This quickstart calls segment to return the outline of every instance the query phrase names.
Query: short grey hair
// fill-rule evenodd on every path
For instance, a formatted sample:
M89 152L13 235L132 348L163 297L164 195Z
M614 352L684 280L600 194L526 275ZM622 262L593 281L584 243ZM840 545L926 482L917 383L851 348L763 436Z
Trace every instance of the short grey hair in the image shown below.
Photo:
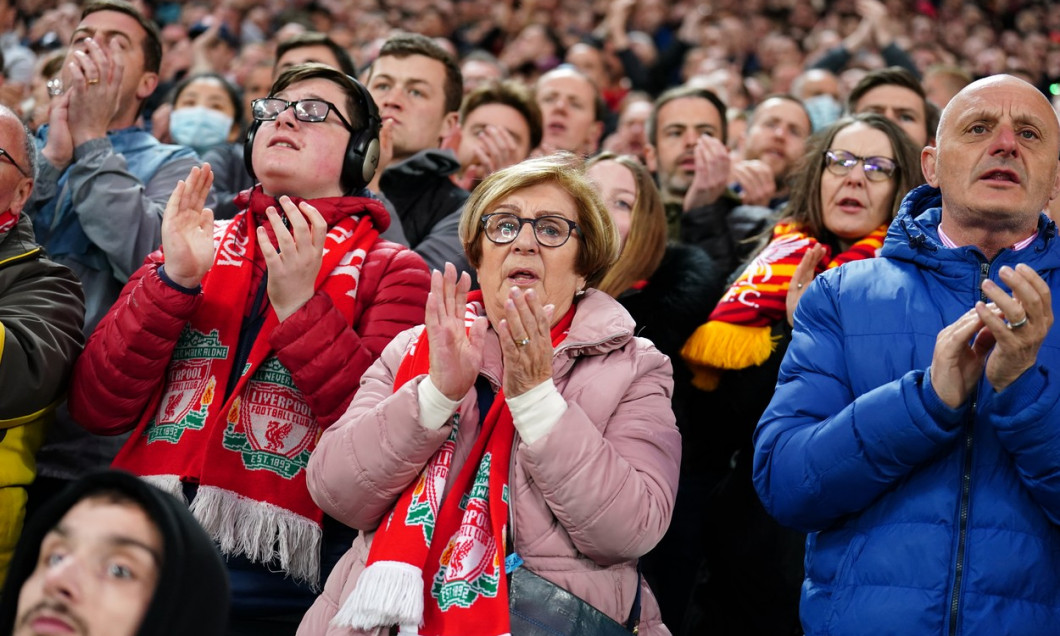
M22 137L23 153L26 159L24 167L31 178L35 181L37 174L37 148L33 134L26 123L13 110L6 106L0 104L0 116L9 116L19 122L22 129Z

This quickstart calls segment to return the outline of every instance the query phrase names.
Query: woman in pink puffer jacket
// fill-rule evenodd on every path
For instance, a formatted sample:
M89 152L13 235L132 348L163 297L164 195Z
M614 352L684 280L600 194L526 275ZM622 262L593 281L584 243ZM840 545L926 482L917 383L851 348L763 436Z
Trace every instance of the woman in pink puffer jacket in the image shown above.
M635 323L615 300L591 288L614 259L617 236L607 211L572 159L556 156L530 161L495 173L474 191L460 229L470 261L476 268L483 292L466 303L469 280L450 267L433 275L425 325L398 336L363 377L361 389L343 417L323 433L308 467L308 486L315 501L326 513L361 531L299 627L299 636L385 634L398 625L403 633L492 635L508 633L503 559L514 550L532 572L573 593L619 623L627 622L640 584L640 634L668 635L651 592L637 574L636 561L656 544L668 527L677 487L681 440L671 408L672 374L670 361L649 342L633 336ZM454 589L476 589L469 604L454 601ZM489 470L491 457L506 470Z

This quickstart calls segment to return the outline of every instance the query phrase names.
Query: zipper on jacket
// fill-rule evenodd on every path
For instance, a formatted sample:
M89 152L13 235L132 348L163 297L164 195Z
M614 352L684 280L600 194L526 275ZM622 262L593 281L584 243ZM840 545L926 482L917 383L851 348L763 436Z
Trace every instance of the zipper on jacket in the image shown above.
M949 635L955 636L957 632L960 594L963 581L963 571L965 559L970 501L971 483L973 437L976 403L973 399L971 420L965 433L965 443L962 470L959 512L959 529L954 581L951 597Z
M981 259L979 270L980 276L975 290L978 298L984 302L991 302L982 291L981 285L983 281L989 278L990 270L990 262Z
M0 261L0 266L4 266L24 260L30 257L40 257L42 251L42 247L37 247L26 252L12 256L6 259Z
M965 562L971 487L972 467L972 456L975 416L977 408L977 398L979 387L977 383L970 411L970 417L965 434L965 444L962 468L958 526L958 541L954 580L951 596L949 636L956 636L959 615L960 595L963 582L964 566ZM977 297L985 302L989 301L982 292L981 283L990 276L990 262L980 259L979 278L976 288Z

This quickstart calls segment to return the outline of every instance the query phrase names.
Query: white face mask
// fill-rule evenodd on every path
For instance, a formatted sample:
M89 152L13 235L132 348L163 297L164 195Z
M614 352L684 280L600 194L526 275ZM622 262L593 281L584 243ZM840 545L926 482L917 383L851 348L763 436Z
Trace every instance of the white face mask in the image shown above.
M182 108L172 111L170 117L170 135L177 143L188 146L196 150L200 155L207 150L225 143L233 125L233 118L219 111L201 106Z
M826 94L821 94L803 100L803 104L810 116L812 125L813 131L817 131L828 126L836 120L842 115L843 107L833 96Z

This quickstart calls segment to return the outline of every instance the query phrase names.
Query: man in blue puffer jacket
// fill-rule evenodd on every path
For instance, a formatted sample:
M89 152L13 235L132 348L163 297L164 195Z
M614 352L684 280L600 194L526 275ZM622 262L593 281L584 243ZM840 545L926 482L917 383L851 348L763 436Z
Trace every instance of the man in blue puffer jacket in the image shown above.
M822 274L799 302L792 341L781 366L776 392L755 433L754 484L768 511L782 523L808 532L800 617L807 634L1043 635L1060 633L1060 333L1051 331L1055 308L1051 289L1060 289L1060 253L1055 226L1041 211L1060 191L1060 126L1046 99L1033 86L1010 76L993 76L969 85L944 110L935 146L923 149L922 166L928 183L907 195L878 258L856 262Z

